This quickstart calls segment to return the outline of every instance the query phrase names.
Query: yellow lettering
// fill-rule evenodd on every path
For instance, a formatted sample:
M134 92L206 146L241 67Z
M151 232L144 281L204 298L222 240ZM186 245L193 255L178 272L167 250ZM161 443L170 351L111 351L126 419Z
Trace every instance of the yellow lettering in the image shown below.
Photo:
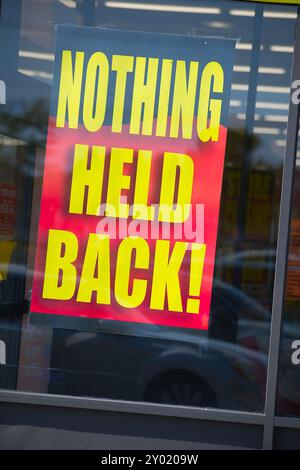
M135 253L135 268L142 269L147 269L149 266L149 247L147 243L144 239L137 237L128 237L122 241L119 247L116 270L115 285L115 296L118 303L122 306L128 308L134 308L140 305L145 298L147 286L147 281L140 279L133 279L131 293L129 293L129 285L133 250Z
M202 142L206 142L210 140L214 141L218 141L222 104L222 100L218 99L210 99L211 87L211 83L213 79L212 91L220 93L223 92L224 78L224 73L221 65L217 62L209 62L205 67L202 74L198 107L197 124L197 130L199 138ZM210 111L210 118L208 124L208 114Z
M171 120L170 131L170 137L174 137L177 138L179 133L180 117L181 117L182 133L182 137L190 140L192 136L194 113L195 101L197 81L199 62L190 61L190 66L188 83L187 85L186 66L186 62L178 59L176 66L176 70Z
M75 266L73 264L77 257L78 251L78 241L76 236L71 232L60 230L55 230L49 229L44 279L43 292L42 297L44 298L60 300L70 300L74 294L76 285L76 276L77 274Z
M130 126L130 134L139 134L142 110L142 105L144 105L142 133L144 135L152 135L153 120L155 101L156 88L158 65L159 60L156 58L149 58L148 60L147 83L145 84L146 57L137 57L136 60L135 74L133 91L131 115Z
M68 50L63 50L62 55L60 79L58 102L56 123L56 127L63 128L65 125L67 109L68 109L68 128L77 129L80 104L82 80L84 57L84 52L76 52L75 57L75 65L73 73L72 56L72 51Z
M91 233L89 237L84 260L77 298L77 302L91 302L92 293L96 291L96 302L99 304L110 304L110 295L111 291L110 286L110 254L109 237L106 235L102 235Z
M107 58L105 54L101 52L95 52L91 57L88 63L86 75L86 79L83 109L83 121L85 126L88 131L93 132L98 131L101 127L105 118L109 70L109 66ZM98 76L97 92L95 91L97 78Z
M89 215L99 215L100 211L100 206L105 156L105 147L93 146L90 164L90 168L88 170L88 155L89 149L88 145L75 144L71 189L69 209L70 213L82 214L83 212L85 190L87 187L88 191L86 214Z
M114 101L113 113L112 122L112 132L118 133L122 132L122 124L123 120L124 106L126 87L127 74L133 70L134 57L131 56L113 55L112 62L112 70L116 72L116 79Z
M165 151L164 158L160 197L160 203L158 220L162 222L171 222L175 223L184 222L188 219L190 212L190 205L192 193L194 169L193 160L188 155L176 153L166 152ZM177 194L177 200L175 204L175 189L177 173L178 168L180 170ZM175 209L173 206L176 204Z
M161 78L160 87L159 98L157 119L156 134L157 136L164 137L166 136L166 130L168 114L169 106L170 87L171 83L173 60L163 59L162 66Z
M157 240L156 245L153 275L152 290L151 294L150 309L163 310L165 307L165 296L168 300L168 310L172 311L183 312L179 277L179 271L185 254L187 249L188 243L184 242L176 242L170 257L170 241L166 240Z
M108 181L107 202L106 210L105 212L106 216L125 218L128 218L129 212L129 204L125 203L121 203L121 194L123 189L129 189L130 185L130 175L123 175L124 165L126 163L132 163L133 159L133 149L121 148L112 148L111 153L109 177Z
M148 206L148 197L150 177L151 163L152 152L145 150L139 150L135 185L135 187L133 213L132 215L134 219L147 220L154 220L154 207Z

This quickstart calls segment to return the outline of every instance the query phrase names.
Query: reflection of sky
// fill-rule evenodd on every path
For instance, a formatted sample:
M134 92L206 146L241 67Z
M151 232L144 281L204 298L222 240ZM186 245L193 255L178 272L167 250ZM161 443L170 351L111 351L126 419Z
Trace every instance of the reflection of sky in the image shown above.
M20 74L35 78L41 85L36 89L32 87L26 89L27 100L32 100L37 94L49 96L49 86L52 82L52 77L54 54L53 25L62 23L81 24L89 24L88 16L94 19L94 25L122 29L151 31L163 33L222 36L238 38L232 88L229 123L232 128L245 128L248 88L254 71L250 71L251 51L253 44L260 49L254 128L254 132L259 139L260 145L253 151L252 162L259 161L268 165L277 166L281 164L284 154L289 97L289 87L297 7L264 5L260 45L256 45L253 41L257 40L255 29L255 5L236 2L187 1L167 0L162 1L132 2L95 0L95 10L82 6L78 10L75 0L45 0L41 3L36 0L27 0L22 16L22 21L18 68ZM14 98L20 102L20 94L24 90L19 90Z

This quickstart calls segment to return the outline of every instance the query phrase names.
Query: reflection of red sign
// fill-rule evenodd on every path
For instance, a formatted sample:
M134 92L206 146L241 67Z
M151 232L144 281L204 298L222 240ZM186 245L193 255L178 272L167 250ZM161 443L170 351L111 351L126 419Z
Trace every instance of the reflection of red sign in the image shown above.
M12 185L0 183L0 239L10 239L13 237L13 233L15 222L16 198L16 187Z
M35 327L33 330L29 328L24 328L21 339L21 345L20 358L18 370L18 390L43 393L48 393L49 371L49 362L50 358L49 351L51 347L52 337L52 329ZM26 314L23 320L23 325L27 325L28 319Z
M249 240L269 241L272 217L273 177L272 172L268 172L263 170L253 170L249 175L249 182L245 229L245 237Z
M294 300L300 300L300 219L291 219L290 239L288 261L287 273L286 288L286 295L287 299Z
M236 235L238 210L238 205L240 190L241 172L237 169L228 168L224 171L223 186L222 190L223 210L223 216L221 220L221 227L222 237L232 238L232 236Z
M261 242L265 241L269 241L273 208L272 204L274 180L272 172L261 170L250 170L248 177L248 187L247 204L245 216L245 223L244 238L248 240ZM230 168L224 172L223 193L223 218L221 228L223 236L231 238L236 235L238 212L241 177L241 173L240 169Z

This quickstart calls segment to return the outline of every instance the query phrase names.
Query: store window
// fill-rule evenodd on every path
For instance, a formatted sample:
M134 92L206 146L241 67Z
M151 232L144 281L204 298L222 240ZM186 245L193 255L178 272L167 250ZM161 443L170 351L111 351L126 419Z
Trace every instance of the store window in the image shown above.
M106 398L263 412L264 407L280 198L289 102L289 92L297 11L296 7L246 3L234 1L204 1L124 2L92 0L1 1L0 34L0 50L2 103L0 107L0 341L0 379L2 388L22 391ZM91 318L92 303L81 306L80 315L70 314L70 303L56 312L38 312L34 283L44 274L36 269L35 257L40 251L38 228L41 224L42 183L51 162L48 158L48 146L54 145L56 162L60 149L55 138L48 140L46 166L45 153L49 114L53 116L49 100L56 86L57 50L64 30L83 48L93 46L97 38L111 37L115 48L123 51L127 43L147 46L149 57L161 57L169 35L174 35L173 52L190 57L190 45L199 39L199 50L214 37L220 48L236 40L227 124L228 128L222 186L210 308L203 328L188 328L168 322L141 321ZM54 199L44 223L49 223L49 214L56 218L59 211ZM158 33L152 47L147 33ZM142 318L143 312L137 308L136 315ZM213 164L207 154L207 168Z

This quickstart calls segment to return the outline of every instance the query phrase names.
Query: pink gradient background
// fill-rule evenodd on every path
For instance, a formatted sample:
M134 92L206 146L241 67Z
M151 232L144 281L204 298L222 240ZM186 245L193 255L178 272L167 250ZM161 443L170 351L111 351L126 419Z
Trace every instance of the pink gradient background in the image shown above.
M86 131L82 125L76 130L55 128L55 118L50 117L49 123L37 245L31 309L32 312L122 321L155 324L207 330L208 328L216 243L227 129L221 126L218 142L201 143L194 128L192 140L129 135L128 126L123 126L123 134L112 134L109 127L104 127L94 134ZM165 151L188 154L194 160L194 182L192 196L192 218L195 214L195 204L204 204L204 241L207 246L200 295L200 314L191 314L168 311L167 303L163 311L149 309L155 240L149 240L150 254L150 267L148 271L133 269L135 277L149 280L146 298L140 307L133 309L122 308L115 300L113 292L116 257L117 250L120 240L111 240L111 305L97 305L93 296L90 304L76 302L77 286L73 299L66 301L43 299L42 293L47 242L49 229L67 230L76 234L79 242L79 254L75 264L79 280L88 234L95 231L100 218L95 216L69 214L68 209L74 149L75 144L101 145L107 147L105 174L107 175L109 156L111 147L119 147L152 150L152 163L148 204L158 203L161 179L162 158ZM188 293L190 251L187 251L180 273L183 309L185 309ZM127 165L125 172L135 178L135 165ZM130 204L133 193L132 189L126 193ZM171 251L174 242L171 235ZM107 191L104 185L103 194Z

